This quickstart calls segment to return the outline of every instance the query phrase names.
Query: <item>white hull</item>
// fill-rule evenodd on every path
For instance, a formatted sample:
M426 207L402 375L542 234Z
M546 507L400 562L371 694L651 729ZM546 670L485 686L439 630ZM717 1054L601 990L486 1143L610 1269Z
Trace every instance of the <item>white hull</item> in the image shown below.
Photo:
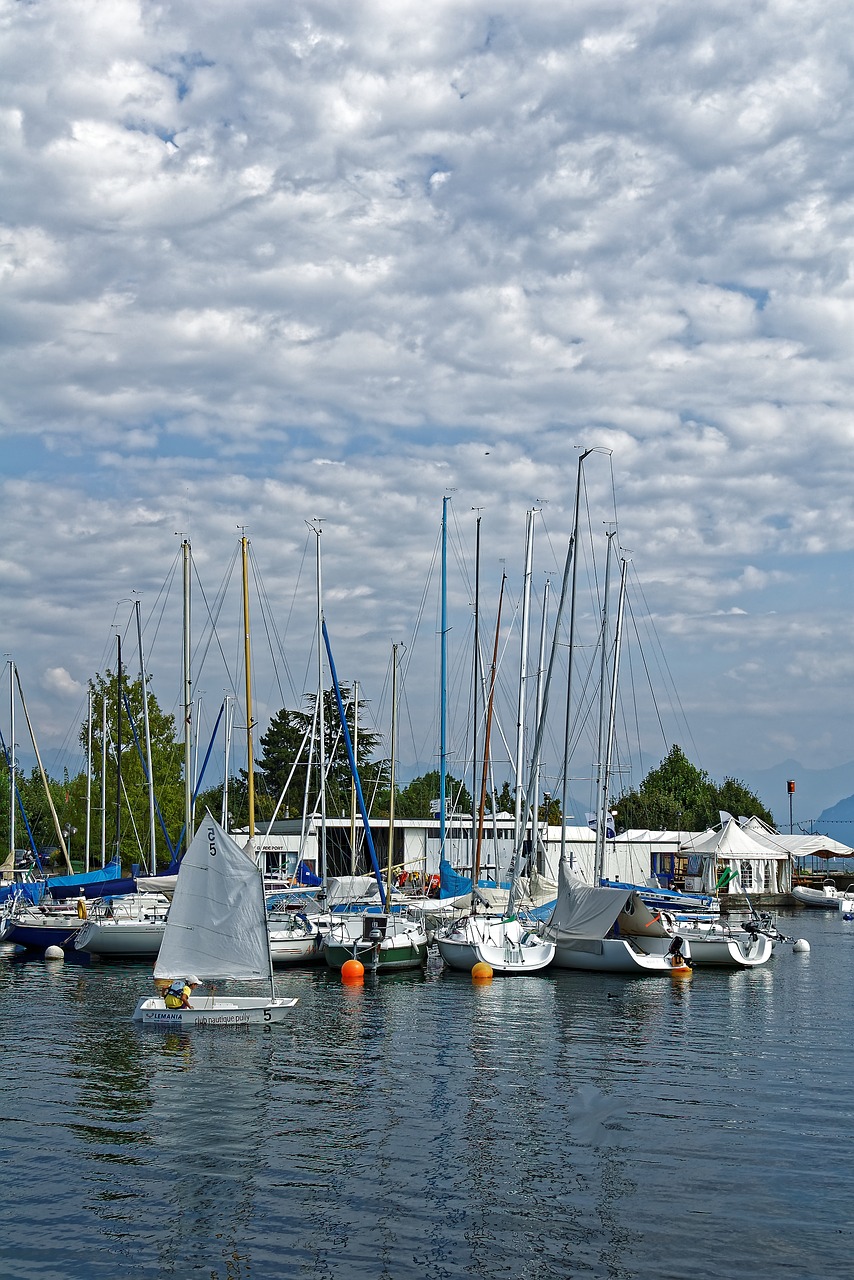
M157 956L165 929L165 921L153 922L130 920L98 921L89 919L81 928L75 939L74 945L76 949L94 955L130 957L140 957Z
M628 939L607 939L580 940L564 944L557 942L553 964L555 968L600 972L660 975L673 974L673 967L669 957L664 950L660 953L643 950ZM685 956L691 954L686 945ZM666 946L671 942L669 938L664 940Z
M476 963L486 963L497 973L531 973L542 971L552 963L555 953L555 943L527 931L517 920L472 916L463 920L437 936L437 945L444 962L454 970L470 972Z
M287 965L313 962L322 960L319 947L319 937L315 934L302 935L287 931L278 931L272 928L269 931L271 957L274 965Z
M693 964L698 967L713 966L735 968L745 968L761 966L770 959L773 949L773 942L766 934L750 935L745 932L743 940L740 936L709 933L705 934L695 934L686 930L680 930L680 934L688 943Z
M792 895L800 905L814 908L839 910L842 900L835 887L819 889L799 885L792 888Z
M147 997L138 1001L132 1019L145 1025L176 1029L192 1027L261 1025L285 1021L290 1010L299 1002L296 998L284 999L264 997L201 997L193 995L193 1008L167 1009L161 997Z

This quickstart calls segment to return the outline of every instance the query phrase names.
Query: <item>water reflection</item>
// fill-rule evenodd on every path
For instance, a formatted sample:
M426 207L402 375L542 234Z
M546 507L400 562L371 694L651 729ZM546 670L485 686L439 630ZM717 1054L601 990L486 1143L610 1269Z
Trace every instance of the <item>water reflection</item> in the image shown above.
M854 1065L850 1033L838 1013L847 1000L854 950L828 923L810 925L811 956L781 955L763 970L695 973L689 983L573 973L502 979L478 988L464 976L432 973L376 978L355 990L323 971L288 974L288 993L301 997L292 1021L270 1030L148 1031L131 1024L130 1014L149 976L129 967L89 968L0 961L0 1027L8 1081L3 1101L3 1155L15 1178L16 1212L0 1248L8 1274L112 1280L122 1274L144 1277L204 1275L219 1280L272 1280L281 1276L398 1280L420 1272L449 1278L673 1276L720 1280L709 1239L727 1240L727 1253L761 1273L803 1276L843 1273L854 1239L834 1208L854 1192L854 1175L843 1160L828 1164L825 1153L851 1119L852 1107L838 1085ZM50 1231L32 1231L50 1186Z

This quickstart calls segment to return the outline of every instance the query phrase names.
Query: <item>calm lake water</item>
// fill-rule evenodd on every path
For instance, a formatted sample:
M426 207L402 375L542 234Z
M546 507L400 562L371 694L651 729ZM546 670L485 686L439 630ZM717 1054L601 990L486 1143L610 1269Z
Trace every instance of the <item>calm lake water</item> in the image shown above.
M588 1277L642 1278L822 1277L854 1274L854 1085L851 1003L854 986L854 926L835 914L805 911L779 921L782 931L810 941L809 956L782 949L762 970L735 972L696 971L690 980L563 974L497 979L486 988L440 970L374 980L353 991L325 971L278 971L279 991L301 999L285 1027L176 1033L138 1028L128 1020L138 997L150 989L150 968L0 959L0 1045L4 1059L0 1143L5 1210L0 1242L0 1275L16 1280L92 1280L168 1276L234 1280L373 1280Z

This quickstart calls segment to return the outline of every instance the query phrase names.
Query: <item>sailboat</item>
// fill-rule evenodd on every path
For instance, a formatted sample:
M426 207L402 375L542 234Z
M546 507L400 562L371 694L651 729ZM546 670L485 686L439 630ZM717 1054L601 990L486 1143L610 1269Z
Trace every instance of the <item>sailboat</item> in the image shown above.
M392 728L388 873L384 884L378 865L357 767L325 621L322 628L345 745L362 817L368 851L378 886L382 907L382 912L348 913L332 917L329 929L323 938L322 953L328 966L339 971L347 960L357 959L375 972L420 968L426 960L428 941L424 919L407 917L392 910L391 887L394 839L394 763L396 752L397 677L397 645L393 646L392 675Z
M269 994L243 996L194 994L192 1008L167 1009L162 996L148 996L138 1002L132 1019L148 1026L186 1027L193 1026L235 1026L280 1022L298 1002L295 998L277 998L269 945L263 878L253 858L240 848L208 811L183 859L154 972L155 980L172 980L193 975L205 984L222 980L269 983Z
M517 916L518 877L514 874L505 914L478 914L477 903L487 778L502 600L505 580L503 575L502 580L492 662L485 732L483 765L472 883L472 909L470 914L454 921L438 932L436 942L443 961L452 969L470 972L476 963L485 963L496 973L533 973L544 969L552 962L556 947L552 940L543 938L534 928L524 925Z

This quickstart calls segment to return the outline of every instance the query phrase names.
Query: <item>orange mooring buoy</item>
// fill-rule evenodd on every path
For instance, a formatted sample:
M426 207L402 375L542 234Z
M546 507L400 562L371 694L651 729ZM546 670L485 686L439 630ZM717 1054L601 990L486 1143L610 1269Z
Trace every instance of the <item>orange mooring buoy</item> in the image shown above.
M364 967L360 961L354 958L345 961L341 968L341 974L342 982L347 985L362 985L364 980Z
M473 967L471 973L473 982L478 983L483 983L490 982L493 977L493 969L488 963L478 961Z

